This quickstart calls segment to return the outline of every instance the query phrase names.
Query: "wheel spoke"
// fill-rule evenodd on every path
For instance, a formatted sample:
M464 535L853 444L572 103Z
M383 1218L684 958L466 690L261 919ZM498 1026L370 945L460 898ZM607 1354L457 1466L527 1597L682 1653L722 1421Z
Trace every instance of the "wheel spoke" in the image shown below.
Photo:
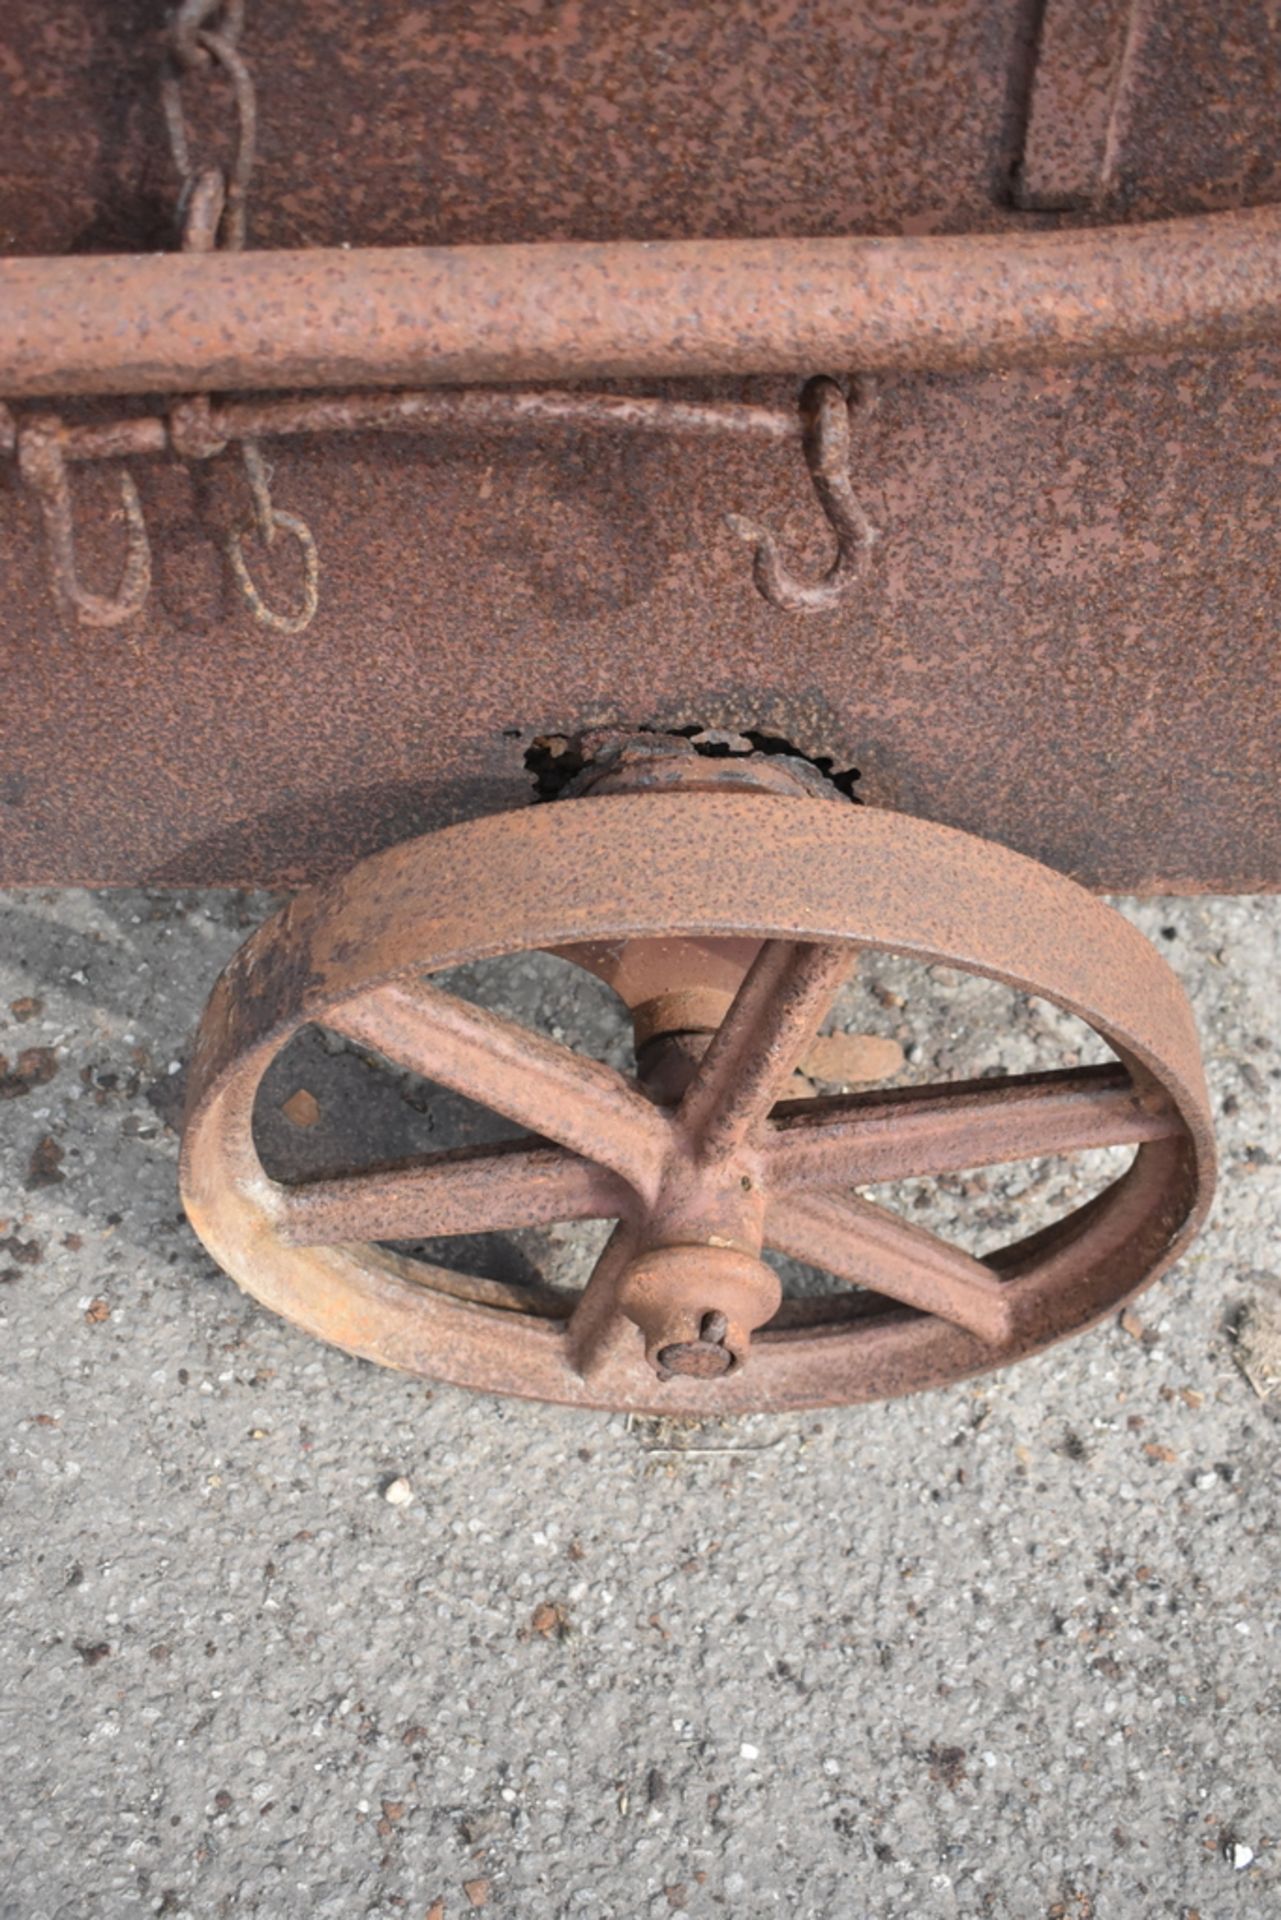
M959 1325L990 1345L1006 1344L1014 1332L1013 1294L984 1263L891 1213L860 1199L807 1193L781 1199L769 1207L765 1240L772 1249L827 1271L842 1280L875 1291Z
M826 1189L935 1174L1089 1148L1133 1144L1177 1134L1182 1126L1172 1108L1152 1103L1135 1089L1125 1065L1115 1061L1102 1066L872 1093L811 1102L779 1114L769 1132L767 1178L776 1190Z
M669 1121L623 1075L552 1040L448 994L425 981L384 985L327 1013L326 1025L423 1076L446 1086L617 1173L648 1199L655 1195L670 1141Z
M703 1057L678 1111L678 1122L696 1146L704 1163L724 1159L751 1138L768 1116L849 971L852 962L848 948L771 939L764 944Z
M607 1364L627 1338L639 1343L639 1331L617 1306L618 1284L635 1251L635 1233L630 1223L621 1219L600 1255L565 1329L569 1363L583 1378L590 1378Z
M412 1164L308 1182L284 1189L277 1220L281 1238L295 1246L438 1237L512 1230L558 1222L615 1217L628 1203L628 1187L608 1170L555 1147L531 1147L520 1141L483 1148L465 1148L438 1154Z

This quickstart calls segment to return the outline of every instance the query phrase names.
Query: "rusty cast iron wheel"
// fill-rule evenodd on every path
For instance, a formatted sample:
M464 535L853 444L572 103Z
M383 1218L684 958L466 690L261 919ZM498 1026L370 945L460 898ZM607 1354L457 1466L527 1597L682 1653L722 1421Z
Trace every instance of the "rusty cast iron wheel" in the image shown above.
M194 1055L181 1181L190 1220L212 1255L249 1293L305 1330L379 1363L481 1389L582 1405L668 1412L794 1408L899 1395L1009 1363L1090 1325L1154 1278L1190 1241L1210 1202L1214 1156L1195 1028L1177 979L1129 923L1069 881L1012 852L938 825L774 788L760 790L734 789L609 790L457 826L370 857L340 881L302 895L247 942L215 986ZM795 1102L779 1098L838 989L864 948L948 964L1040 995L1090 1023L1118 1057L1106 1066ZM500 1113L524 1131L503 1146L442 1152L408 1166L288 1186L267 1177L253 1142L254 1092L283 1045L313 1022ZM859 1196L872 1183L1128 1142L1139 1150L1120 1179L1055 1225L978 1260ZM610 981L634 1013L640 1063L634 1080L444 991L429 977L459 964L530 948L566 953ZM373 1244L593 1219L618 1223L581 1297L473 1281ZM764 1249L795 1257L836 1277L825 1298L784 1301Z

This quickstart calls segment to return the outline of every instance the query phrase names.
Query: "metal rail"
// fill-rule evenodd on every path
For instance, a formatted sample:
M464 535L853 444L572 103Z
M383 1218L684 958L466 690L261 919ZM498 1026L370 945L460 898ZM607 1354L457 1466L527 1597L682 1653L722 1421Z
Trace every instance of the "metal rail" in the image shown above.
M1192 348L1225 349L1281 332L1281 208L1271 207L1130 226L991 235L540 245L19 259L0 262L0 393L8 397L410 384L424 385L860 369L962 370Z
M516 432L558 427L616 430L672 436L743 438L801 444L806 420L798 409L729 402L688 401L660 396L627 396L587 392L517 391L501 388L275 396L214 403L202 417L200 447L188 446L182 412L77 423L58 422L57 433L64 460L82 462L169 454L205 458L232 442L330 432L444 430ZM0 402L0 455L16 451L19 424Z

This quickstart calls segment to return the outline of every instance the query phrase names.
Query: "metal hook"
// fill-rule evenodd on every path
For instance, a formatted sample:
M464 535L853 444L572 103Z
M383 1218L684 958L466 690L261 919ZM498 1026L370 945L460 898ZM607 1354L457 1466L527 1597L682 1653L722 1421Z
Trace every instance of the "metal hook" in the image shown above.
M770 532L737 513L725 516L733 531L754 547L754 578L761 595L774 606L790 611L825 610L837 604L860 578L864 558L879 536L855 495L849 473L851 441L849 407L837 383L824 375L809 380L800 397L803 449L816 496L837 541L837 556L820 580L808 584L792 575L782 562L776 540Z
M227 557L239 586L255 618L266 627L288 634L302 633L317 612L319 563L315 540L307 523L297 516L275 508L271 500L265 464L256 443L246 440L242 446L246 474L254 501L256 529L261 542L269 548L274 544L277 528L293 535L301 550L304 574L302 606L293 614L278 613L267 605L250 575L243 554L241 533L232 531L227 540Z
M49 415L26 421L18 432L18 464L23 479L35 494L44 522L53 585L58 597L71 606L81 624L99 627L119 626L141 611L151 585L151 554L140 499L131 474L122 469L119 476L123 509L128 531L128 553L116 596L110 599L83 588L77 575L71 497L59 418Z

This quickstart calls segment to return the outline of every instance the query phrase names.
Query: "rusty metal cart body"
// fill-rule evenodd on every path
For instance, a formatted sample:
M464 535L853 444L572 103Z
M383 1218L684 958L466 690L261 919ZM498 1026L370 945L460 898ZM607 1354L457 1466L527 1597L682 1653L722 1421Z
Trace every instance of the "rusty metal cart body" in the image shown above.
M1266 7L958 0L629 6L184 4L174 9L15 0L0 30L0 438L4 444L0 881L307 888L219 983L195 1057L184 1191L198 1231L239 1281L302 1324L373 1358L490 1387L602 1405L727 1408L875 1397L1001 1363L1096 1320L1178 1254L1208 1204L1213 1156L1194 1033L1166 968L1090 891L1266 890L1279 883L1276 420L1281 399L1281 32ZM1092 1022L1117 1056L1110 1068L780 1105L792 1067L859 949L933 957L1038 990ZM289 1190L266 1179L252 1143L254 1089L290 1033L315 1022L494 1106L521 1129L504 1148ZM1117 1141L1139 1146L1128 1173L1060 1226L974 1261L858 1198L869 1180ZM637 1076L616 1076L456 1002L427 976L487 952L566 950L616 989L636 1020ZM583 1297L558 1311L409 1265L378 1242L560 1218L619 1222ZM781 1302L766 1248L823 1266L840 1284L818 1305Z

